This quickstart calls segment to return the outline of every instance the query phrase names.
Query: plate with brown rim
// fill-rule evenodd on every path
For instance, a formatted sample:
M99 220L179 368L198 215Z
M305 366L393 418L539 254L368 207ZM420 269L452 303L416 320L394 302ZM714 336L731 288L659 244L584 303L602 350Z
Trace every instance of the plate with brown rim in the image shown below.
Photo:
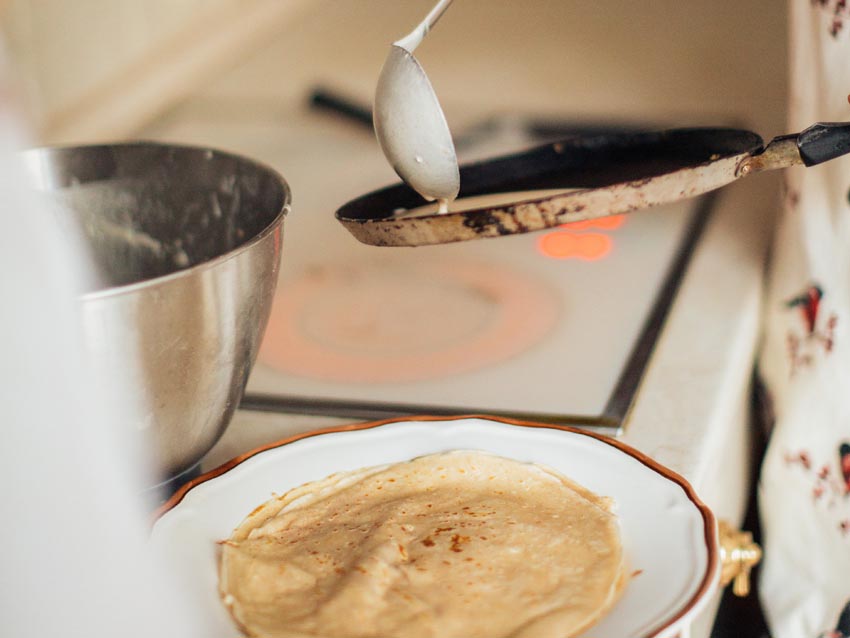
M257 448L186 484L160 509L150 537L154 553L178 565L216 630L210 638L230 638L238 631L218 595L218 542L226 538L256 506L299 485L333 474L365 467L405 461L426 454L462 449L477 450L521 461L537 463L551 467L599 495L614 499L630 578L618 603L585 635L589 638L669 638L688 625L717 588L719 561L715 518L689 484L680 476L636 450L612 438L569 427L476 416L448 418L419 417L340 426L294 436Z

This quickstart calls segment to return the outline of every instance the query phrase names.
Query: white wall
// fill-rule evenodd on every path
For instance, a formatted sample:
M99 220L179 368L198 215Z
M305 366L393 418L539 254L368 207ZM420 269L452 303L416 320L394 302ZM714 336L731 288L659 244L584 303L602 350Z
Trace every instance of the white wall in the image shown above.
M368 99L389 42L411 28L433 4L433 0L4 0L0 0L12 52L25 72L26 91L46 142L70 142L129 136L189 94L217 92L222 85L239 83L238 91L257 95L257 87L275 100L323 78ZM607 115L703 113L709 122L740 115L766 136L782 132L786 94L786 3L775 0L537 0L457 0L418 54L452 117L455 103L490 103L494 112L534 106L543 111ZM242 65L240 74L225 73Z
M12 59L20 69L24 95L44 140L58 142L94 136L122 136L190 91L197 84L270 35L291 11L307 3L302 0L6 0L2 5L2 23Z

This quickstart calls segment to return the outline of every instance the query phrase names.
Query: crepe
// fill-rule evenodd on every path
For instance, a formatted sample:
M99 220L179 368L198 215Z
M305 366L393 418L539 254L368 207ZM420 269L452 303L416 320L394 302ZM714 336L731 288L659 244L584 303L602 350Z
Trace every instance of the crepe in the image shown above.
M576 635L596 622L614 603L624 583L624 561L618 521L609 499L601 498L550 469L478 452L458 451L421 457L407 462L337 474L294 489L257 507L222 545L219 592L235 620L248 635L266 638L508 638L564 638Z

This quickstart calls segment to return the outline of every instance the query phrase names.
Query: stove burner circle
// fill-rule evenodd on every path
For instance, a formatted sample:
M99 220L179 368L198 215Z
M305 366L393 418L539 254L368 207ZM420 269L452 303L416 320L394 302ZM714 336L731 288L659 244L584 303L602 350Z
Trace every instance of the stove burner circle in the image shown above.
M376 263L352 265L338 264L310 268L294 281L280 285L259 357L264 364L283 373L326 381L350 383L381 383L421 381L478 370L524 352L542 340L556 323L559 307L556 294L544 283L498 264L451 261L421 264Z

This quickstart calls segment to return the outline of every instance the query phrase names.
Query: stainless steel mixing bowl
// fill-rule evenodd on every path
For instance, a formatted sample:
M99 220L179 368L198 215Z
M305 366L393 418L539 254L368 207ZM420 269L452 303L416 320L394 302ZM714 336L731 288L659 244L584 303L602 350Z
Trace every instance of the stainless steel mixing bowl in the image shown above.
M60 203L56 213L69 234L80 233L94 263L92 284L82 296L83 328L99 391L128 422L116 424L133 432L139 445L152 445L157 482L172 479L192 469L225 431L243 392L268 319L280 261L283 221L291 196L286 182L274 171L248 159L208 149L152 143L121 144L33 150L26 157L41 190Z

